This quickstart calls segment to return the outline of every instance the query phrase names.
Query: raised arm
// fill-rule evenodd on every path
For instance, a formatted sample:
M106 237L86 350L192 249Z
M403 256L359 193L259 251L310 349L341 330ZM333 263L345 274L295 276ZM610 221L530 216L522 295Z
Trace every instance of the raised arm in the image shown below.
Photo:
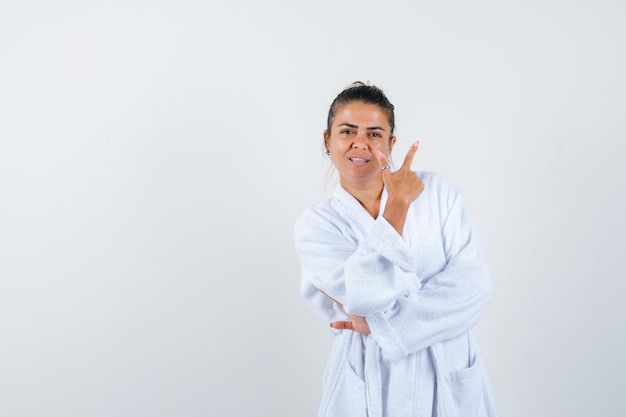
M477 233L461 197L457 196L443 225L442 232L446 263L445 267L431 276L422 278L423 287L418 290L397 299L386 311L374 313L366 317L372 335L379 345L388 360L395 360L439 342L453 338L473 328L486 310L491 300L492 292L491 278Z
M402 165L395 173L383 168L382 175L384 184L388 194L388 198L384 209L383 216L394 228L399 235L402 235L408 210L412 202L417 199L424 189L424 184L414 171L410 170L414 157L419 145L419 141L415 141L410 147ZM389 167L389 162L384 153L377 151L377 158L382 167Z

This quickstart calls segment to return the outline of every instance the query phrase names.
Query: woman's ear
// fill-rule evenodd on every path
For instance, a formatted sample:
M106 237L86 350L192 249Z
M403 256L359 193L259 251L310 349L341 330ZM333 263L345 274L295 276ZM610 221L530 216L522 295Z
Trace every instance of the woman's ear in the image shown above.
M328 130L324 130L323 133L325 149L325 151L328 155L329 153L329 144L330 136Z
M394 135L393 137L390 138L390 142L389 143L390 147L389 149L389 153L390 155L392 151L397 139Z

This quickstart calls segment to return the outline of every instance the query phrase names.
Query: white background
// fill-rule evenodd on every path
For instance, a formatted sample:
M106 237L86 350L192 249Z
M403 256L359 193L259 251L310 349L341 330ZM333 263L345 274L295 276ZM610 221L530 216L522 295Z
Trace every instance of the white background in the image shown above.
M0 4L0 417L245 416L315 416L321 393L321 378L333 337L299 297L299 265L293 247L292 226L300 212L334 189L322 151L322 133L329 104L343 87L355 80L369 80L383 88L397 108L398 142L393 158L400 163L411 141L422 141L413 169L441 171L460 188L478 225L493 274L496 298L477 329L501 416L623 416L626 336L624 235L626 206L624 177L626 93L626 7L622 1L309 1L105 1L57 1L3 0Z

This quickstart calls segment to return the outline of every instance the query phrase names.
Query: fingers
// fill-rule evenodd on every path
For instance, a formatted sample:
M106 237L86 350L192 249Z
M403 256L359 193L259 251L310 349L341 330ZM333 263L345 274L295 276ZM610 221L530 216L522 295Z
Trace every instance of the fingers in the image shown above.
M330 327L337 330L348 330L363 334L371 334L369 326L365 318L356 316L356 320L352 322L348 321L338 321L330 323ZM355 319L355 316L351 316L351 318Z
M370 329L365 317L350 314L346 312L342 304L338 301L329 296L328 294L321 290L318 290L322 293L338 304L345 314L349 316L352 321L338 321L330 323L330 327L334 329L341 330L349 330L358 332L364 334L370 334Z
M341 330L349 330L358 332L364 334L370 334L370 329L365 317L354 315L348 314L343 307L341 303L328 295L327 293L320 289L317 289L322 293L328 297L340 306L340 308L354 321L338 321L330 323L330 327L334 329Z
M401 169L404 168L408 170L410 170L414 157L419 146L419 141L415 141L410 147L408 151Z
M415 155L419 146L419 141L416 141L410 146L402 166L400 169L411 170L411 166ZM383 172L387 170L385 167L389 167L389 162L387 157L382 151L376 150L376 156L379 163Z
M334 329L341 330L354 330L352 322L346 321L336 321L338 322L334 322L330 323L330 327Z

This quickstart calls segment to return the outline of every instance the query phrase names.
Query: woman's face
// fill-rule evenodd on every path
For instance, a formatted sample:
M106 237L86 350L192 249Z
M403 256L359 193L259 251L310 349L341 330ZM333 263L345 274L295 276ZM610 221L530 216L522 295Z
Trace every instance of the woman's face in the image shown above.
M397 138L391 136L391 127L386 113L377 105L358 102L354 102L340 106L331 126L331 132L324 131L325 143L333 162L339 173L342 185L347 186L365 186L369 184L380 186L382 181L381 166L376 157L375 150L383 152L388 158Z

